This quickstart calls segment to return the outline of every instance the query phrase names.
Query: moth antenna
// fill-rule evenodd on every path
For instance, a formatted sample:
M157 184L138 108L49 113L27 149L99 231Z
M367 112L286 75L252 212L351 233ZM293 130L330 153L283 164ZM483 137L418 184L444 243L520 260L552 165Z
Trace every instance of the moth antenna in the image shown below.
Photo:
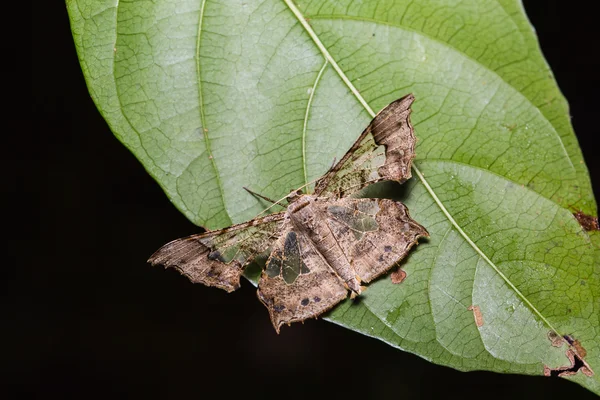
M284 197L276 201L271 200L269 199L265 199L272 203L272 205L260 212L257 216L258 217L270 210L274 205L279 205L285 208L287 206L285 206L281 203L284 199L285 201L289 195L289 194ZM296 189L296 190L300 190L316 182L319 178L316 179L311 181L307 183ZM244 189L253 194L255 194L255 193L244 187ZM260 197L261 197L265 198L263 196L256 194Z
M280 202L286 199L287 195L286 197L280 199L276 202L273 202L273 204L262 211L258 214L257 213L257 217L259 217L263 214L270 210L270 209L276 205L279 205L285 208Z
M270 198L253 191L246 187L243 187L244 191L245 190L254 196L261 198L273 204L275 204L280 205L280 206L285 208L285 205L281 204L279 201L275 201L271 199Z
M331 170L335 167L337 160L338 159L334 156L332 164L329 169L330 170Z

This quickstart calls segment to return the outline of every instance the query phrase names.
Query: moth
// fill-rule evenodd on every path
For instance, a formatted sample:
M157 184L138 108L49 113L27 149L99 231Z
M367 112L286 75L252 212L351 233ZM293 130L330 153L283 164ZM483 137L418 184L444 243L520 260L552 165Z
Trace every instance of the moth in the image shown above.
M364 288L360 284L370 282L386 272L403 259L420 238L429 236L427 230L410 217L407 207L400 202L388 199L351 197L368 185L384 180L404 182L411 177L411 167L416 139L410 121L411 106L415 97L411 94L393 102L378 113L349 150L326 174L316 181L313 194L305 194L298 189L287 196L288 205L286 210L222 229L178 239L166 244L151 256L148 263L176 268L193 282L216 287L232 292L240 287L240 277L245 267L261 254L269 254L258 284L257 297L268 309L273 326L278 334L281 326L320 315L351 295L359 296Z

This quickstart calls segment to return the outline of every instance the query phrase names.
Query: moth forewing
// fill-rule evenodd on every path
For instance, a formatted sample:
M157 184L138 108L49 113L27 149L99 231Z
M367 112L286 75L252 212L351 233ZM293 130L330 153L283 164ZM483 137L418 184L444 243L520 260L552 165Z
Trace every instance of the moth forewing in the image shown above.
M325 196L346 197L368 185L383 180L391 180L403 183L411 177L411 168L415 153L416 138L410 120L411 106L414 101L414 96L409 94L388 105L377 114L342 159L317 181L314 195L319 196Z
M239 288L239 281L245 267L254 260L257 255L265 251L279 235L285 216L285 212L281 212L239 224L220 230L211 231L175 240L163 246L150 257L148 262L154 265L162 265L166 267L173 267L186 276L194 283L201 283L205 285L217 287L231 292Z

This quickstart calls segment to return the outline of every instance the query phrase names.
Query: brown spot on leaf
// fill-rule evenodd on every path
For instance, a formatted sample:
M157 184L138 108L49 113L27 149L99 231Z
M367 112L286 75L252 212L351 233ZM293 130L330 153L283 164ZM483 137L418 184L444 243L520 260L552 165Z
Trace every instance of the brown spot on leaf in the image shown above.
M560 335L553 331L549 331L548 334L548 338L551 342L552 347L560 347L565 343L563 337L560 336Z
M399 268L398 270L394 271L391 275L391 280L393 284L399 284L403 282L406 278L407 275L405 271Z
M473 311L475 322L477 327L480 327L484 325L483 317L479 306L475 305L472 305L467 308L467 310L472 311Z
M587 355L587 351L585 349L581 344L580 341L574 338L570 335L564 335L563 337L572 347L576 353L579 357L583 358Z
M586 354L587 356L587 352L585 349L578 340L576 340L573 342L573 346L577 353L581 358L585 358Z
M572 365L568 366L559 367L554 369L547 367L549 366L544 365L544 376L555 376L560 377L571 376L576 374L580 371L585 375L589 377L593 376L594 373L589 365L583 358L579 356L574 348L570 348L566 351L566 355Z
M580 211L578 211L573 214L580 224L584 230L589 231L600 230L600 226L597 218L586 214Z

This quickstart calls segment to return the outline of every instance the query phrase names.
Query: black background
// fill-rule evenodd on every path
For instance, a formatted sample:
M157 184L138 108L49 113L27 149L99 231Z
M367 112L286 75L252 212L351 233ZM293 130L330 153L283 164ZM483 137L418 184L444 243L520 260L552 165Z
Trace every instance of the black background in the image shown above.
M31 88L33 101L30 117L22 123L32 128L15 166L23 175L7 198L25 209L23 216L31 222L19 224L9 244L17 256L15 263L2 270L7 286L3 290L4 304L9 306L4 353L11 361L10 375L20 390L46 397L58 396L87 398L141 396L156 398L201 398L221 395L308 398L335 394L342 398L435 398L459 396L465 398L594 398L590 392L566 380L479 372L463 373L433 364L380 342L323 321L312 320L275 334L265 310L255 296L255 290L246 280L235 294L190 283L175 271L149 267L144 260L166 241L199 231L175 209L135 158L113 136L89 97L71 38L65 5L57 2L36 2L32 14ZM598 195L600 187L600 161L597 156L597 118L600 62L594 56L598 49L597 18L584 1L561 2L526 0L525 6L540 38L542 49L571 108L572 120Z

